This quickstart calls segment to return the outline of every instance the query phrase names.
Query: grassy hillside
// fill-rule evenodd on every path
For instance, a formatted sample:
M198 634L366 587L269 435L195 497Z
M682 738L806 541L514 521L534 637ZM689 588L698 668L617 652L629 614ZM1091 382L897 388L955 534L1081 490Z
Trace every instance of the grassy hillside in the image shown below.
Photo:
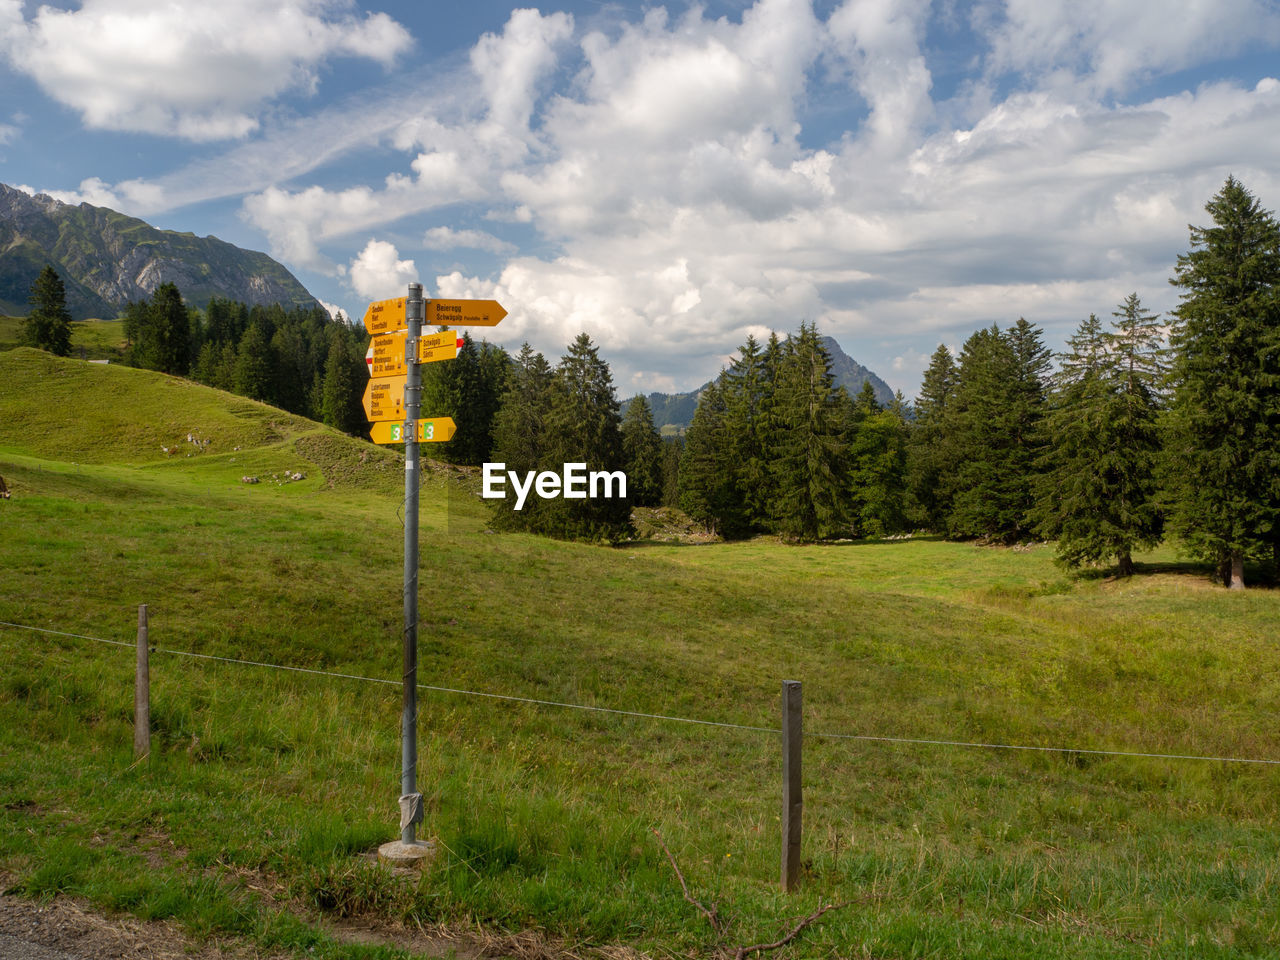
M122 357L125 341L122 321L93 319L71 323L72 355L82 359L119 361ZM11 349L19 345L24 316L10 316L0 315L0 351Z
M1094 755L1083 749L1280 759L1280 600L1270 591L1232 595L1164 551L1147 557L1133 582L1063 576L1046 548L1006 550L920 540L789 548L769 540L699 546L636 544L610 549L488 533L484 507L440 469L423 486L421 681L429 686L736 724L702 726L423 690L420 778L442 854L418 882L389 879L355 856L397 833L402 468L394 455L249 402L161 376L16 352L0 356L0 471L16 494L0 506L0 619L79 637L0 627L0 868L28 895L70 891L143 916L173 916L195 931L323 956L371 956L331 939L308 921L314 911L539 933L578 945L627 944L656 956L709 954L708 925L687 902L650 828L661 830L697 895L720 903L733 944L764 942L824 901L850 900L777 956L1025 958L1272 957L1280 926L1274 883L1280 855L1280 766ZM779 746L775 718L781 680L805 682L805 877L799 895L778 894ZM131 641L139 602L149 603L156 647L345 674L346 679L154 653L155 756L139 765L131 758L132 650L80 638ZM1078 748L1064 754L842 739L827 734ZM211 441L207 452L164 456L158 445L188 432ZM239 475L296 469L306 462L306 481L244 485ZM88 435L72 456L63 432Z

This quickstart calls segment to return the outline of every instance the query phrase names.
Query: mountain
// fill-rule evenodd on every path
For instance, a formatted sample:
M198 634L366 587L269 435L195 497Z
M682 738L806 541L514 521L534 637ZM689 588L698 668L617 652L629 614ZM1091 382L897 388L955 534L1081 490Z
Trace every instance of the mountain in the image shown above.
M819 339L830 355L832 373L836 384L844 387L851 397L856 397L861 391L865 382L871 383L877 401L883 406L889 405L894 399L894 392L881 378L846 354L840 346L833 338L825 336Z
M821 337L822 344L830 356L832 372L836 384L844 387L851 397L856 397L865 382L870 382L878 402L885 407L894 400L894 392L879 376L850 357L832 337ZM682 434L691 422L697 405L698 398L709 383L691 392L674 394L652 393L646 397L652 411L655 426L666 436Z
M213 296L254 304L311 305L319 303L285 267L263 253L245 250L215 238L163 230L104 207L65 204L45 195L33 196L0 183L0 313L24 315L29 311L28 297L32 283L46 263L54 265L65 283L68 307L74 319L115 318L128 302L145 299L163 282L174 282L190 305L204 307Z

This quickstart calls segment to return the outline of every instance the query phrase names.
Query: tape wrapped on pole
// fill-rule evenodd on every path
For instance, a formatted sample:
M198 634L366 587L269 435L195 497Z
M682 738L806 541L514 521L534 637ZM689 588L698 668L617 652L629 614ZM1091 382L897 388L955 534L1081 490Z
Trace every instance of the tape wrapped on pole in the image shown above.
M421 793L413 793L399 797L400 817L400 827L402 831L411 825L422 823L424 819L423 798Z

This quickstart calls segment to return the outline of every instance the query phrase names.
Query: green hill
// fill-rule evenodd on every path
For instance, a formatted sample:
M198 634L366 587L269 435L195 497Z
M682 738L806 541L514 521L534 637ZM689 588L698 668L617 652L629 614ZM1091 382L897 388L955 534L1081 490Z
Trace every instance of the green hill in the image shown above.
M394 492L402 488L402 457L279 409L179 378L145 370L58 358L38 350L18 348L0 354L0 447L0 451L61 463L146 466L195 460L202 479L229 482L258 471L273 474L310 472L311 485L370 487Z
M1052 960L1272 957L1280 916L1274 885L1280 854L1280 766L1179 757L1280 760L1280 598L1270 590L1233 595L1165 551L1139 558L1140 576L1125 582L1061 574L1048 546L1002 549L918 539L790 547L769 539L699 546L633 543L615 549L488 532L484 506L440 468L424 482L420 602L420 766L429 834L440 840L436 861L413 881L382 873L359 856L398 833L403 464L394 454L262 405L159 375L17 351L0 354L0 471L15 494L0 507L0 873L7 888L32 898L66 893L263 954L359 959L393 954L357 939L422 930L520 937L522 955L712 956L717 945L706 921L688 902L653 830L668 844L695 896L718 903L728 946L770 942L824 903L848 901L774 956ZM778 893L780 681L804 681L804 870L798 894ZM151 615L153 756L132 757L133 629L142 602Z

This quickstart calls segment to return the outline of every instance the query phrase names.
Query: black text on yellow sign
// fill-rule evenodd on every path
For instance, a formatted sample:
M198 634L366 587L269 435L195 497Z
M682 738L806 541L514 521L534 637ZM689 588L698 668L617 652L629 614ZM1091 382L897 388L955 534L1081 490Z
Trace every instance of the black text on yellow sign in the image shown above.
M371 378L367 383L363 397L363 404L367 420L374 422L383 421L405 420L404 396L407 376Z
M407 373L407 359L406 355L407 333L403 331L386 336L374 337L371 342L370 374L373 378L399 376ZM455 331L446 331L442 333L419 336L417 343L417 359L419 363L437 362L457 358L458 340Z
M387 300L372 302L367 308L363 319L366 330L373 335L380 335L407 327L405 296Z

